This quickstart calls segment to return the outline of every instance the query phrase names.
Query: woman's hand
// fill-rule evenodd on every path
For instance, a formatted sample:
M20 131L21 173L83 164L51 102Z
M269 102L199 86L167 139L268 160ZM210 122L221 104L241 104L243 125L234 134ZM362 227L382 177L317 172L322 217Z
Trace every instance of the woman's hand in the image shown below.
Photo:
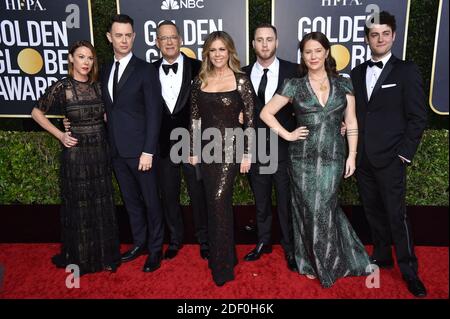
M251 160L247 157L244 154L244 157L241 162L240 167L240 173L242 173L244 174L249 172L251 165Z
M75 146L78 142L79 141L75 138L71 136L71 132L61 132L59 139L64 146L68 148Z
M352 154L351 156L350 154L346 161L345 169L345 173L344 178L347 178L353 175L356 169L356 160L354 155Z
M304 126L300 126L302 127L299 127L293 131L289 133L287 140L290 141L302 140L306 139L309 134L309 130Z
M189 159L189 163L194 166L198 163L198 156L190 156Z

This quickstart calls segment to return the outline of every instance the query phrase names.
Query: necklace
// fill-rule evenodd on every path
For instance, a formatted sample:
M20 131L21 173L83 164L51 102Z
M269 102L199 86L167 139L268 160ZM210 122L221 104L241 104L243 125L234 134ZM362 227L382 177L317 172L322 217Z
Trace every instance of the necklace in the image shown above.
M326 75L322 80L314 79L311 77L309 78L312 80L319 82L319 90L322 91L326 91L328 87L326 86L328 85L324 84L326 82L324 81L328 79L328 78Z

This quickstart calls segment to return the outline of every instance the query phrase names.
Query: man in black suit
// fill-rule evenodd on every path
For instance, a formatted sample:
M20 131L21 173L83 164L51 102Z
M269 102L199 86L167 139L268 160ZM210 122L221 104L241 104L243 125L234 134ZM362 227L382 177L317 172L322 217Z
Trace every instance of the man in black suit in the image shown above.
M160 87L155 68L150 64L138 58L131 53L135 36L133 28L133 20L127 15L120 14L112 17L107 34L107 38L112 45L114 53L114 63L109 64L104 67L101 79L102 83L102 93L107 115L107 129L112 152L113 167L129 217L134 243L134 247L121 256L123 262L131 261L144 253L147 247L149 254L143 268L143 272L151 272L159 268L162 256L163 232L163 218L157 191L155 164L158 150L158 139L161 122L161 107Z
M196 179L195 168L187 161L175 164L170 155L172 146L180 141L181 137L176 140L171 140L170 136L173 129L182 128L188 130L190 122L190 102L191 82L197 76L201 66L201 61L190 58L180 52L182 40L178 27L172 21L162 21L157 28L157 47L161 50L162 58L153 63L158 73L158 77L161 84L162 102L161 108L162 112L162 125L159 139L160 153L158 172L158 181L165 220L168 227L170 240L168 248L164 254L164 259L170 259L175 257L182 246L184 229L180 203L181 171L182 169L191 201L196 237L200 245L200 256L207 260L209 253L207 230L207 214L203 182Z
M264 105L270 100L286 79L297 76L298 65L275 57L278 44L276 28L269 24L262 24L255 29L254 36L252 43L257 58L256 62L243 68L244 72L248 75L258 96L258 102L255 114L255 123L257 123L257 155L256 162L251 168L249 176L250 185L255 199L258 241L256 247L245 256L246 261L258 260L262 254L271 252L272 204L271 199L272 185L275 185L278 216L281 229L281 243L285 252L288 268L293 271L297 271L294 255L292 224L292 219L290 211L289 179L287 167L288 161L288 142L273 134L277 148L271 149L270 144L270 130L263 121L259 119L259 114ZM276 114L278 120L286 129L291 130L295 128L292 106L289 105ZM271 158L269 163L265 163L259 153L270 154ZM262 151L260 148L263 130L266 133ZM270 171L274 165L276 166L274 171Z
M351 75L355 92L359 132L356 176L358 181L358 188L369 224L371 228L374 248L371 260L381 268L391 268L393 264L391 239L394 245L398 264L410 292L414 295L420 297L426 296L426 290L418 275L417 259L415 255L410 225L407 217L405 200L406 186L406 166L412 161L427 123L427 113L421 76L415 64L403 61L392 55L391 49L395 39L396 24L395 17L384 11L379 14L378 22L368 21L370 28L365 28L367 42L372 52L372 59L352 69Z

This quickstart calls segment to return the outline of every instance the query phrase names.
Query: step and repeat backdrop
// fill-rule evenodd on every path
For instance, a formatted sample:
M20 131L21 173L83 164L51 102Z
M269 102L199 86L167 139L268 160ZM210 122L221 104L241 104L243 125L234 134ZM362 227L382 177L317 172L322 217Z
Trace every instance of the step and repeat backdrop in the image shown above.
M154 0L150 1L136 0L117 0L119 13L127 14L134 19L136 36L134 47L134 53L139 57L151 63L161 57L156 46L156 29L159 23L164 20L169 20L175 23L179 28L183 39L182 50L186 55L194 58L201 59L202 47L208 34L215 31L225 31L230 34L235 43L242 65L248 63L248 0L178 0Z
M278 27L279 46L278 53L280 57L300 63L300 52L298 44L305 34L315 31L319 31L325 34L332 45L332 54L337 63L337 69L341 74L348 75L355 66L362 63L371 57L369 46L365 42L364 28L368 15L383 10L388 11L396 17L397 26L396 37L393 48L393 54L403 59L406 51L406 43L408 24L408 16L410 4L410 0L371 0L369 6L368 1L304 0L273 0L273 24Z
M449 115L449 63L449 19L448 15L449 9L449 0L440 0L434 52L433 68L432 73L430 93L430 107L437 113L443 115Z
M59 79L66 76L68 72L68 48L72 42L82 39L87 39L93 41L91 11L90 2L86 0L60 0L56 1L40 0L25 1L13 0L0 0L0 116L28 117L35 102L45 91L47 87Z
M82 39L93 39L91 4L89 0L0 0L0 117L28 117L35 102L53 82L67 75L68 48L72 42ZM355 0L272 0L272 23L277 27L279 34L278 56L299 63L298 41L308 32L319 31L325 33L332 43L332 54L336 58L339 72L346 76L350 70L370 57L370 50L364 39L364 25L368 16L377 10L387 10L394 14L397 20L397 33L393 53L401 58L405 58L410 0L373 0L369 1ZM117 12L130 15L135 21L136 38L133 51L137 56L150 62L159 58L160 54L156 46L156 27L161 20L170 20L177 24L182 34L182 51L190 57L201 59L202 46L207 35L211 32L219 30L227 31L234 39L242 65L249 64L249 45L248 0L117 0ZM441 0L437 29L430 98L430 106L437 114L448 114L448 1Z

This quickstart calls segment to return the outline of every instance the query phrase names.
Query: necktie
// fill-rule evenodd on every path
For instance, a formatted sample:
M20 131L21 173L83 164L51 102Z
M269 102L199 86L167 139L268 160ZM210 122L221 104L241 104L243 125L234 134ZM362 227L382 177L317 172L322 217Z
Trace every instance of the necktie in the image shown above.
M115 69L113 77L113 99L115 102L118 92L118 77L120 62L118 61L116 61L115 65Z
M170 65L168 64L163 64L162 66L164 71L167 76L171 68L175 74L177 73L178 65L178 63L174 63Z
M264 71L264 73L261 78L260 84L258 88L258 97L263 104L265 104L265 92L267 84L267 72L270 70L266 68L262 71Z
M368 61L368 66L371 67L376 66L381 69L383 68L383 62L381 61L375 62L371 60Z

